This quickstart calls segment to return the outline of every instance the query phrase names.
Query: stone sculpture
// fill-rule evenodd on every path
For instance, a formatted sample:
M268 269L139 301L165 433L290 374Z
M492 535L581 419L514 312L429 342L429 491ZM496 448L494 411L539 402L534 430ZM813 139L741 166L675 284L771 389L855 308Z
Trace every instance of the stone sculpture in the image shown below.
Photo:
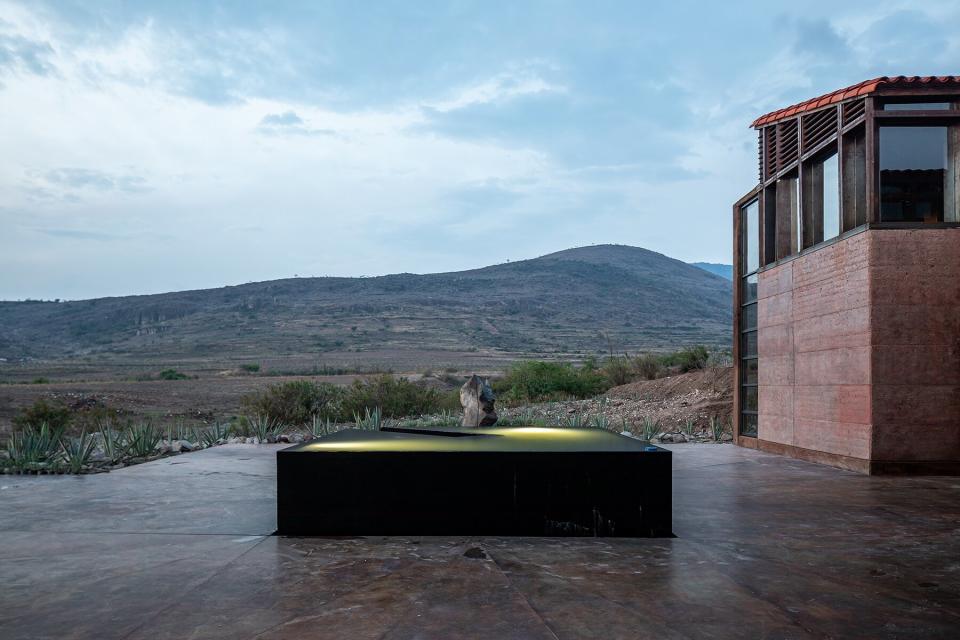
M460 401L463 408L463 414L462 427L483 427L495 425L498 419L494 406L495 396L488 379L473 374L462 387L460 391Z

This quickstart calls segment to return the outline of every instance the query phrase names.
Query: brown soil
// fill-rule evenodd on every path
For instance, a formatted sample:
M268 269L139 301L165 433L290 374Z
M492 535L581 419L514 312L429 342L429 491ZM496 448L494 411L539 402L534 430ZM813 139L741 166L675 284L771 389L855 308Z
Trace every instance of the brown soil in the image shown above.
M712 418L721 419L729 427L732 408L732 371L730 367L718 367L647 381L640 381L610 389L604 396L592 399L542 403L508 409L501 413L512 415L528 411L552 424L565 424L574 413L590 417L603 416L609 420L611 428L620 428L635 432L645 419L656 420L661 426L661 431L668 432L684 428L690 420L698 433L707 433Z

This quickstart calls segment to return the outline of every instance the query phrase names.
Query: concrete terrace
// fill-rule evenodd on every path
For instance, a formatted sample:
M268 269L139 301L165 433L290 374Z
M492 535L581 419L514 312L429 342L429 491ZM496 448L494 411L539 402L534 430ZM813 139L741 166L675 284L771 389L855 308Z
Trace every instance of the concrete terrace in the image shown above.
M727 445L674 445L674 539L648 540L606 539L427 538L287 539L274 536L274 446L222 446L100 475L73 477L0 476L0 639L59 638L668 638L960 638L960 479L870 477Z

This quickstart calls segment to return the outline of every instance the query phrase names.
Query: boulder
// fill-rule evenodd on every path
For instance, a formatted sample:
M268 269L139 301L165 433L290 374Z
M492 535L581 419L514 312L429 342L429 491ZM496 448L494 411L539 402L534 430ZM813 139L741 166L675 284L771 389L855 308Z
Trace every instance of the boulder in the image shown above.
M473 374L460 390L460 401L463 408L463 414L462 427L478 427L493 426L497 421L498 417L494 408L495 396L488 379Z

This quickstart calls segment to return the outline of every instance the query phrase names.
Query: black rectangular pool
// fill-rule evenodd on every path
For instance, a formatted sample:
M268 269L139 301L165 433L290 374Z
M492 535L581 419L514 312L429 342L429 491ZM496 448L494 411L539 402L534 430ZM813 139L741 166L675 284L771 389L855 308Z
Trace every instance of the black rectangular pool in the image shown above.
M638 440L599 429L521 427L437 430L387 429L380 431L347 430L278 451L278 534L308 536L405 535L600 536L633 537L671 536L671 452Z

